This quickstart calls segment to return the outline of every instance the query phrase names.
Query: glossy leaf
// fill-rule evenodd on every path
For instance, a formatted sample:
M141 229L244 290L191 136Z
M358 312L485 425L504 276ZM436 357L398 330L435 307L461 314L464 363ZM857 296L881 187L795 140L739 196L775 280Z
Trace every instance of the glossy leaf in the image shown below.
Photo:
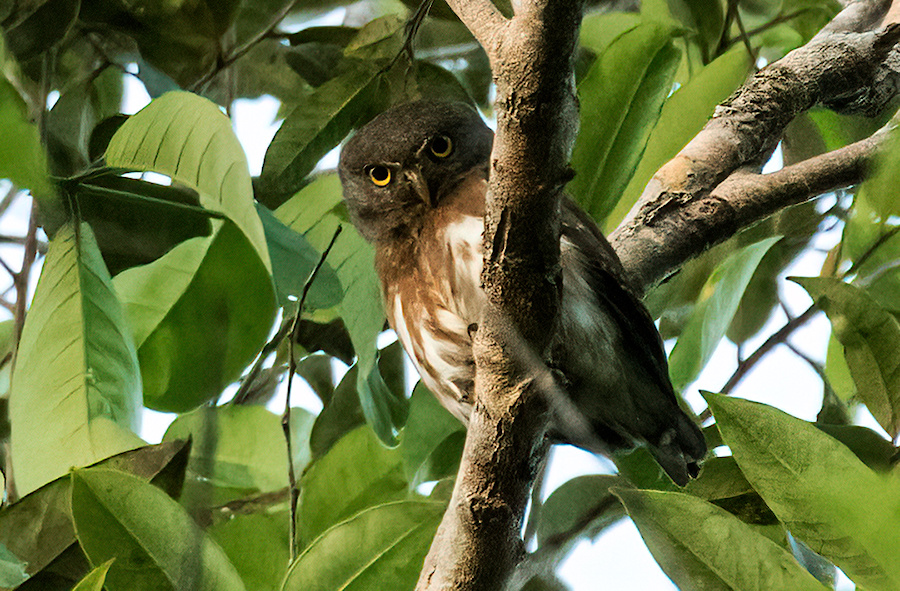
M844 355L859 396L882 427L894 438L900 433L900 326L894 316L879 306L863 290L834 278L792 278L807 291L817 304L828 316L836 337L844 348Z
M778 241L781 237L772 237L734 252L714 270L703 289L701 297L669 357L669 371L675 390L682 390L694 380L708 361L719 342L725 334L751 278L758 265L770 247Z
M424 559L445 508L445 503L430 501L401 501L372 507L332 527L310 544L290 567L282 589L288 591L363 591L388 587L395 589L411 589L415 584Z
M228 556L249 590L258 591L276 591L280 587L290 561L289 532L290 515L287 505L287 495L283 495L285 503L267 510L250 513L240 513L212 526L209 531L210 535Z
M192 448L185 494L189 496L198 493L198 489L211 484L214 488L212 504L222 505L235 499L278 490L288 486L286 448L280 417L260 406L229 405L212 408L204 407L178 417L169 427L163 441L192 438ZM304 465L294 467L299 474L304 469ZM295 409L298 415L305 413L300 409Z
M752 63L744 47L736 47L717 58L698 72L693 78L669 97L662 109L657 124L648 140L640 161L618 204L603 226L607 232L617 226L637 200L652 176L662 165L676 155L705 124L711 116L716 105L723 101L746 79Z
M27 563L21 560L15 555L4 545L0 542L0 587L5 588L13 588L26 581L30 577L26 571Z
M145 406L161 411L184 412L218 396L227 385L236 379L258 352L268 335L275 309L274 288L269 274L244 234L231 222L215 222L213 234L208 238L195 238L181 244L153 263L124 271L115 278L114 283L135 335L144 381Z
M191 93L168 93L129 119L112 138L106 156L109 165L128 169L153 170L197 191L202 206L225 215L229 220L214 222L212 236L185 241L155 262L126 271L116 277L115 283L135 334L144 380L146 405L159 410L186 411L219 395L226 385L237 378L265 341L275 315L275 298L268 252L262 225L255 209L247 161L228 120L214 104Z
M896 533L900 527L900 483L894 478L879 475L868 468L845 446L809 424L766 405L707 393L706 397L724 438L746 478L793 535L821 555L834 563L859 585L869 590L894 589L900 584L900 551L896 543Z
M354 364L347 372L333 391L331 396L316 419L310 434L309 441L311 452L314 458L318 458L328 452L335 443L348 433L366 423L360 404L359 395L357 391L357 368Z
M106 588L111 591L128 590L194 589L215 591L244 590L244 585L223 551L197 525L179 504L155 487L134 476L100 467L75 471L72 476L72 515L79 542L93 565L115 558L106 577Z
M361 426L340 439L330 450L307 469L300 482L300 502L298 518L299 547L306 547L318 536L330 527L369 507L404 498L408 490L408 484L404 474L402 453L397 449L388 449L382 445L367 426Z
M141 380L134 343L89 226L82 224L78 232L70 224L62 227L52 241L20 342L10 397L10 420L12 427L13 464L20 493L25 494L67 472L71 466L83 466L143 444L135 433L139 423L138 414L141 403Z
M115 559L113 557L90 571L71 591L103 591L104 585L108 571Z
M568 187L576 199L596 219L603 219L611 211L631 177L649 136L659 116L663 102L671 90L672 82L681 54L671 43L677 31L674 27L646 22L620 36L607 47L578 85L581 116L581 130L576 140L572 156L572 164L577 174Z
M300 188L303 180L312 170L318 161L333 148L361 121L373 115L370 105L374 101L384 64L361 62L343 74L321 85L287 116L267 149L260 180L268 190L282 194L288 194Z
M19 187L31 189L33 194L43 205L54 199L52 187L48 178L47 159L41 144L38 128L29 120L26 105L12 84L5 78L0 78L0 134L5 139L0 144L0 178L8 178ZM0 44L0 56L5 49Z
M464 431L465 427L459 420L443 408L431 392L420 382L412 393L408 421L400 437L400 447L403 455L406 478L411 482L416 482L425 475L421 470L428 459L448 437L455 433Z
M344 298L339 308L358 356L357 388L360 393L361 405L366 419L381 439L391 445L395 444L397 430L389 401L373 399L375 395L391 394L389 390L374 389L366 382L376 366L377 351L376 340L384 325L384 317L381 304L380 284L374 269L374 249L342 218L341 189L337 175L323 175L296 194L276 211L276 216L294 230L301 233L318 249L324 249L332 237L337 226L342 223L343 231L329 256L329 262L335 270L344 289Z
M287 227L270 210L257 203L257 209L263 224L273 268L273 274L280 307L288 306L301 297L306 282L322 257L322 253L316 250L303 235ZM303 304L310 309L321 309L333 307L340 303L343 293L339 279L326 260L318 272Z
M796 562L788 552L720 508L695 497L683 493L618 489L616 493L622 501L652 553L663 569L679 587L689 589L757 590L762 589L787 589L824 591L825 587Z
M583 536L592 537L625 515L622 506L610 491L610 487L624 484L619 476L603 475L584 475L572 479L562 484L547 498L542 507L536 532L539 548L547 543L557 545L561 539L573 543Z
M270 268L263 227L254 207L252 185L245 154L233 131L229 120L214 103L194 94L182 92L170 92L155 100L124 123L110 141L105 156L108 166L132 170L153 171L198 191L202 207L224 214L244 233L257 252L266 269Z

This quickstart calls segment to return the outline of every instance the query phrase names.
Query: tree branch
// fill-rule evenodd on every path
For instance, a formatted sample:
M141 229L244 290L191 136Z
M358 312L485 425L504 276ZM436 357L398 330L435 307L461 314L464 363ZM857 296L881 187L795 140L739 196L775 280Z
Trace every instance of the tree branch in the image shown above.
M541 394L554 380L543 362L553 331L548 329L556 319L561 281L559 262L559 197L570 176L568 161L577 123L573 65L581 14L581 3L563 0L526 0L512 19L505 19L485 0L450 0L450 5L475 34L489 56L497 88L497 131L494 142L485 221L483 283L489 301L474 340L476 403L469 421L465 450L451 500L426 560L416 589L425 589L501 590L525 552L521 537L522 521L532 483L547 447L543 437L547 427L546 405Z
M862 181L869 161L884 141L884 131L862 142L784 169L771 175L757 174L776 146L787 124L797 115L819 104L841 112L874 114L885 108L896 96L900 78L900 52L893 48L900 39L900 25L891 25L876 32L848 33L862 22L869 23L880 19L889 6L884 2L854 2L810 42L759 72L715 111L714 117L679 153L656 173L622 224L609 237L637 289L650 287L675 272L683 263L743 228L786 206ZM880 12L874 15L862 7L876 5Z

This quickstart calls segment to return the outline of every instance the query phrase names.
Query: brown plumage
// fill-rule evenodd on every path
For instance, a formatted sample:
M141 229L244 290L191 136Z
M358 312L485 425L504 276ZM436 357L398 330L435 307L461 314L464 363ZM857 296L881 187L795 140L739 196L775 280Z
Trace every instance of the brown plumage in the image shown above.
M462 104L417 102L401 105L381 115L357 132L342 151L339 171L349 212L360 233L375 245L377 271L382 283L386 317L427 385L448 410L465 422L472 406L474 370L471 343L486 298L481 286L483 214L493 134L475 111ZM556 438L602 454L644 442L672 479L683 486L695 474L707 448L703 436L692 420L679 408L669 378L661 340L646 309L625 285L619 260L592 220L567 197L562 200L561 258L563 285L560 322L552 350L552 363L560 377L551 397L556 414L552 430Z

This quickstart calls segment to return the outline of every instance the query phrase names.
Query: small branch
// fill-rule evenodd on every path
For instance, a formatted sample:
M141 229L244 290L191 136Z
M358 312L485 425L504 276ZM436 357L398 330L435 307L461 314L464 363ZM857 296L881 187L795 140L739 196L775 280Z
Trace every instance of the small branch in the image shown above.
M288 460L288 470L290 497L290 538L291 560L295 559L297 555L296 514L299 495L293 459L293 447L291 433L291 394L293 379L296 369L296 364L294 352L294 344L296 340L297 330L305 301L316 277L342 230L342 226L338 225L329 243L304 285L298 304L296 314L291 325L289 345L289 369L284 411L281 420L282 427L285 438Z
M265 39L270 36L281 22L296 6L300 0L290 0L276 15L267 27L262 30L255 36L239 48L233 51L226 57L220 59L213 69L194 83L189 90L192 92L198 92L202 89L222 71L230 66L245 55Z
M490 0L446 0L449 5L485 50L492 64L498 56L498 41L502 37L509 22Z

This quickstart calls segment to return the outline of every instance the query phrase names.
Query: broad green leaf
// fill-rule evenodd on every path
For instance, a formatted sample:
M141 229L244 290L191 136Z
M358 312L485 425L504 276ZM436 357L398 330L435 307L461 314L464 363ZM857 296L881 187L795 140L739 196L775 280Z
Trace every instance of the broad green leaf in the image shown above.
M423 465L445 440L453 434L465 430L464 425L455 417L443 408L431 392L420 382L412 393L408 420L400 436L400 447L402 451L406 476L408 482L419 482L426 474L421 470L428 467Z
M372 116L371 105L378 91L383 63L361 62L343 74L324 83L312 93L287 116L267 149L260 180L270 193L288 194L300 188L303 180L313 169L317 162L332 149L359 123Z
M816 427L845 445L868 467L876 471L889 472L895 465L895 461L898 451L890 441L886 440L883 436L869 428L858 425L840 425L813 423Z
M0 511L0 546L5 546L27 563L27 573L33 576L57 559L77 541L71 520L69 497L70 480L67 474L29 494ZM170 482L183 480L186 455L186 442L180 441L144 447L123 453L103 461L98 466L130 472L163 488L169 494L177 492Z
M115 558L106 578L106 588L112 591L120 590L139 591L144 590L185 589L219 591L244 590L244 585L223 551L197 525L180 505L160 490L135 476L102 468L89 468L72 473L71 503L73 519L78 540L93 565Z
M361 409L359 395L357 391L357 375L358 369L356 364L349 369L335 389L316 419L310 434L309 444L313 458L317 458L327 453L335 443L348 433L360 426L365 424L365 418Z
M42 207L52 207L56 199L48 177L47 159L42 146L38 129L29 119L26 105L14 86L5 78L0 78L0 135L5 139L0 144L0 178L8 178L17 186L30 189ZM0 41L0 60L5 61L5 48Z
M269 273L245 235L230 221L215 221L211 237L189 239L152 263L124 271L115 278L114 284L135 335L144 383L144 405L161 411L184 412L218 396L227 385L236 379L255 356L267 338L275 312L274 288Z
M13 464L20 493L25 494L65 473L73 466L84 466L123 451L137 447L143 443L135 434L139 424L138 411L141 405L141 380L134 343L89 226L83 223L78 231L71 225L63 226L52 240L19 345L10 398L10 420L12 427Z
M834 333L844 349L844 355L857 389L857 393L881 426L895 439L900 431L900 325L892 314L882 308L860 288L843 282L836 278L791 278L806 290L831 321Z
M27 563L23 561L15 555L4 545L0 542L0 587L5 588L13 588L24 582L30 577L26 570Z
M703 61L708 62L717 49L723 30L725 17L724 10L724 3L719 0L676 0L668 3L674 16L693 29L697 34L691 38L700 46Z
M408 484L404 474L401 450L385 448L367 426L361 426L345 436L332 447L327 454L316 461L306 470L300 482L300 503L298 513L298 523L299 547L306 547L326 529L369 507L404 498L407 494Z
M669 97L662 109L656 126L651 133L640 161L618 204L603 226L606 231L610 231L618 225L640 196L651 177L661 166L677 154L706 123L713 113L715 106L726 99L748 76L752 62L744 47L736 47L720 56L701 70L688 82Z
M103 591L104 586L109 569L115 560L115 558L112 558L90 571L71 591Z
M856 387L846 360L843 347L833 332L829 338L828 346L826 356L825 375L838 398L846 403L852 399L856 394Z
M808 545L812 550L833 562L859 585L871 591L895 589L900 585L900 548L896 542L900 523L900 485L896 479L879 475L868 468L846 447L810 424L765 405L718 395L705 394L723 437L746 478L793 535Z
M316 250L303 235L287 227L266 207L257 203L257 210L262 221L272 262L273 274L280 307L289 306L292 302L291 297L299 299L312 272L322 257L322 253ZM321 309L333 307L340 303L343 296L340 280L326 260L318 272L308 292L304 305L310 309Z
M736 251L718 265L702 290L700 298L691 315L669 358L670 377L676 390L682 390L695 379L708 361L730 324L752 275L768 249L781 238L772 237Z
M250 513L239 513L219 523L214 524L209 530L210 535L229 557L248 589L255 591L275 591L279 589L290 561L289 530L290 515L286 502L269 510ZM285 502L289 496L284 495Z
M825 587L796 562L788 552L724 510L710 503L684 493L618 489L616 493L622 501L652 553L664 571L682 589L756 590L761 589L808 590L825 591Z
M389 444L395 444L396 427L391 411L391 404L386 400L373 399L373 395L384 395L386 390L374 390L367 382L376 366L377 353L376 340L384 325L384 317L381 305L380 284L374 269L374 250L341 216L341 186L336 174L322 176L296 194L276 211L276 216L292 229L303 234L316 249L325 249L337 226L343 223L343 231L328 258L344 289L344 298L339 308L358 356L357 388L366 419L381 439Z
M672 81L681 55L671 42L679 31L673 26L646 22L624 33L608 46L578 85L581 116L580 132L576 140L572 156L572 164L577 174L569 186L576 200L596 219L603 219L611 211L632 175L649 136L659 116L662 105L671 90Z
M640 15L622 12L611 12L609 13L597 13L585 15L579 33L579 44L583 47L598 55L606 51L608 47L622 35L639 27L643 23Z
M282 587L283 591L366 591L385 588L398 589L413 589L425 556L446 507L445 503L430 501L401 501L372 507L329 529L308 546L291 566Z
M211 408L202 407L190 413L181 415L170 425L164 436L163 441L192 438L192 446L185 495L197 494L199 487L212 486L214 490L212 501L213 505L223 505L237 498L275 491L288 486L288 470L286 446L280 417L260 406L228 405ZM302 472L304 465L294 466L298 474ZM298 415L306 413L301 409L293 409Z
M583 536L593 537L597 535L602 529L620 519L624 514L623 508L610 491L610 487L624 484L623 480L617 476L607 475L584 475L572 479L559 486L547 499L541 508L540 517L536 532L539 547L548 544L558 545L560 539L574 544Z
M684 492L710 502L727 511L745 523L750 525L777 528L781 545L786 544L783 529L775 516L748 482L731 456L709 458L704 461L701 473L697 479L692 481L685 487ZM763 530L757 528L758 533L765 534Z
M170 92L160 97L126 121L113 137L104 156L109 166L135 170L157 172L198 191L202 207L224 214L246 235L268 271L270 266L263 227L254 207L252 185L245 155L228 119L214 103L197 95L183 92Z

